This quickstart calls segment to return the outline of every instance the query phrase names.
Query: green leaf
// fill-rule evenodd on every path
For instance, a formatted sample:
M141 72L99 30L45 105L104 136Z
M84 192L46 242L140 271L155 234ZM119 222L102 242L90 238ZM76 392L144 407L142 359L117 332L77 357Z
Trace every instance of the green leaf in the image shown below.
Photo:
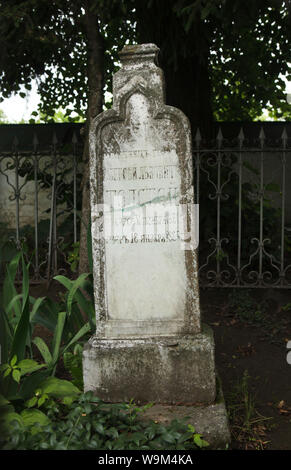
M66 312L59 312L57 325L54 336L52 344L52 360L54 364L56 363L59 357L60 353L60 348L62 337L62 335L65 323L66 317Z
M36 373L34 373L30 375L24 376L19 392L19 394L23 400L27 400L28 399L33 395L35 390L41 385L48 376L50 372L47 368L46 370L41 370Z
M30 399L31 400L26 401L25 405L27 408L31 408L35 406L36 405L38 400L36 396L35 396Z
M17 362L17 357L18 356L14 355L11 360L10 363L11 366L13 367Z
M89 322L87 322L77 333L64 348L62 351L62 354L66 351L83 336L87 333L91 331L91 328Z
M48 397L48 395L47 394L43 394L38 400L38 407L42 406Z
M30 374L47 366L46 364L39 364L35 361L31 359L24 359L18 363L18 367L20 368L21 377L22 376L26 374Z
M46 393L46 394L55 398L59 398L61 399L65 397L75 397L81 393L79 389L72 384L71 382L53 377L48 377L40 386L42 393Z
M38 311L42 303L45 299L45 297L40 297L34 301L33 307L30 314L30 321L33 321L34 317Z
M188 425L188 430L193 433L195 432L195 427L193 425L189 424Z
M11 404L9 400L7 400L4 396L0 394L0 407L6 407L6 406Z
M28 299L29 295L29 265L27 266L24 259L23 254L22 255L22 288L23 302L23 306L24 306Z
M29 320L30 316L29 307L29 300L26 295L26 300L23 307L20 319L16 328L12 344L11 353L11 357L16 353L18 360L22 360L24 358L25 352L26 343L29 332L30 324Z
M94 332L96 328L95 309L93 299L91 300L87 300L81 291L78 289L75 294L75 298L79 307L79 321L82 325L84 321L84 314L86 315L89 321L92 332ZM86 280L82 285L82 289L86 290L87 293L89 289L88 286L89 283Z
M45 362L45 363L49 365L53 361L52 356L48 348L48 347L42 338L38 337L35 337L32 342L34 343L40 352Z
M37 310L33 317L33 324L37 323L45 327L51 331L54 332L56 327L58 316L59 309L58 304L57 304L47 297L42 305L42 308Z
M68 313L71 314L72 305L73 299L77 290L81 287L89 273L82 273L73 283L71 287L68 295L67 304Z
M65 276L59 275L58 276L54 276L56 277L52 278L56 280L65 286L69 291L73 283L73 281L71 281L67 278Z
M23 298L22 294L18 294L13 297L9 303L6 308L6 313L9 314L10 314L10 312L16 309L17 309L20 304L19 300Z
M14 282L21 255L21 252L18 252L10 262L6 269L7 270L5 278L3 284L3 300L2 304L5 311L10 302L17 294L14 284ZM21 310L20 303L18 302L15 306L15 314L20 318Z
M205 440L201 439L201 435L199 434L195 434L193 439L195 444L200 448L205 447L209 445Z
M1 361L5 363L6 362L8 361L9 353L13 337L13 332L10 324L9 323L6 313L2 307L0 307L0 333L1 355Z
M11 372L12 370L10 366L9 365L3 374L3 377L7 377Z
M23 421L23 423L25 427L34 425L34 424L38 423L42 426L47 426L50 422L50 420L44 413L37 409L24 409L20 414L21 417Z
M20 415L13 410L9 410L9 411L5 413L0 416L0 432L5 433L13 430L13 422L16 421L18 422L20 426L23 426L23 421L21 415Z
M171 444L175 442L176 440L174 436L170 433L168 432L164 432L166 433L163 433L161 437L165 440L164 441Z
M12 372L12 376L14 380L18 383L20 382L20 376L21 378L20 371L18 369L14 369Z
M94 427L97 432L102 435L103 435L105 431L104 429L104 425L103 427L102 423L97 423Z
M72 396L65 396L61 401L63 404L67 405L71 405L76 398L76 396L74 395Z

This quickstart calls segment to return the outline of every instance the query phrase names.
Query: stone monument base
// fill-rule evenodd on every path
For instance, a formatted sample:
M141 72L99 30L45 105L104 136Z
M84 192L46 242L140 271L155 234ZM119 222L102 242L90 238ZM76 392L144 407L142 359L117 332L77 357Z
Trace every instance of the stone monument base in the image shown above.
M211 448L225 449L230 442L230 436L227 415L220 383L216 376L214 357L214 345L212 329L203 323L201 333L191 336L138 339L118 340L100 339L93 336L85 346L83 354L83 371L85 391L91 390L103 401L110 403L128 402L133 399L136 404L154 403L152 407L139 415L141 420L153 420L167 425L174 419L181 419L186 418L186 422L194 426L196 432L200 433L209 444Z
M207 441L209 445L208 449L215 449L226 450L231 440L228 423L228 419L222 391L219 380L218 381L218 392L216 400L214 403L207 405L194 406L160 405L161 404L154 405L139 415L139 418L144 421L152 420L163 425L169 425L172 420L176 419L180 420L185 418L185 422L194 426L196 432L202 435L203 439Z
M202 332L194 335L136 339L101 339L93 336L85 346L83 354L83 371L85 391L92 390L101 399L106 402L129 402L132 398L136 403L177 404L189 405L198 404L209 404L214 402L217 396L214 354L214 343L212 331L207 325L203 325Z

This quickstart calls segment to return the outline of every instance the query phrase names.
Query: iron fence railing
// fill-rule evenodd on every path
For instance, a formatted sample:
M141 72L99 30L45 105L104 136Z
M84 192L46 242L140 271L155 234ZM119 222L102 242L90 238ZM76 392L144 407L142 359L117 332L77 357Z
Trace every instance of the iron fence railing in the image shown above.
M61 272L68 272L70 265L67 254L71 247L78 241L79 233L79 224L78 219L80 212L78 205L78 192L80 188L81 172L81 157L82 149L74 132L70 143L59 143L55 131L52 136L51 144L46 148L41 148L35 132L30 150L23 151L17 137L14 138L11 151L0 153L0 208L3 214L0 219L1 239L1 261L8 261L15 249L22 248L30 262L30 268L32 275L32 281L37 282L50 279L55 275Z
M291 147L285 127L280 138L269 142L262 127L256 139L246 140L242 127L237 137L233 142L224 139L220 128L215 141L211 145L203 143L199 129L197 130L193 146L195 181L196 185L196 201L200 206L199 276L201 285L219 287L291 287L291 189L290 185L291 175Z
M199 274L201 286L216 287L291 287L291 184L291 141L284 126L279 139L270 141L266 136L262 126L256 138L246 139L242 127L234 140L225 139L220 128L215 141L205 143L198 129L193 140L194 189L196 202L200 205L199 242ZM23 247L31 264L31 276L34 282L48 280L60 272L71 274L72 263L68 258L68 253L77 247L81 212L82 146L73 132L70 143L63 145L53 132L50 145L41 149L36 131L29 150L22 151L20 142L15 137L11 150L0 153L0 227L1 233L0 254L3 261L8 261L14 248Z

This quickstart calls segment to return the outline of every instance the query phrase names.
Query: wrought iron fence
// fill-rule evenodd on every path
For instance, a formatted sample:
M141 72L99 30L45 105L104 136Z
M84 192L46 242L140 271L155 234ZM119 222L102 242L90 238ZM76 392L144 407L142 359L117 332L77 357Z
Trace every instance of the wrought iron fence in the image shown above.
M80 187L81 173L81 159L82 147L74 131L70 142L59 142L56 133L53 132L50 144L45 148L41 145L35 132L28 150L21 150L21 143L15 135L11 150L0 153L0 208L3 215L0 219L1 239L1 262L9 261L16 250L22 248L30 265L32 283L50 279L55 275L61 272L69 273L71 265L68 259L68 253L78 241L79 233L79 222L78 191Z
M233 141L225 139L220 128L213 142L204 141L198 129L193 141L194 182L196 203L200 205L199 277L201 286L226 287L291 287L291 185L291 141L284 126L278 139L270 141L265 134L263 127L259 130L258 135L252 138L246 138L242 127ZM22 246L31 262L31 276L34 282L48 280L58 273L72 274L73 255L69 258L68 253L77 254L81 208L80 186L82 173L82 143L77 139L77 129L66 144L58 139L56 133L52 133L50 145L42 148L35 132L29 149L23 150L20 142L15 137L11 149L0 152L0 224L1 234L0 253L3 261L8 261L14 249Z
M291 147L285 126L279 139L269 141L262 126L257 137L247 140L242 127L235 140L225 140L220 128L214 143L204 143L198 128L194 141L193 149L196 187L196 202L200 204L199 276L201 285L217 287L291 287L291 188L289 183L291 179Z

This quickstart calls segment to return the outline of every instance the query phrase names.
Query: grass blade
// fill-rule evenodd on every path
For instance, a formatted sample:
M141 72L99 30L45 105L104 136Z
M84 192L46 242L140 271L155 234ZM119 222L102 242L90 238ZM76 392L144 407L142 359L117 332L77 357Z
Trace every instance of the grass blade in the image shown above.
M22 289L23 301L22 305L24 306L25 305L27 300L29 297L29 265L27 265L26 266L25 261L22 253Z
M71 314L72 305L73 299L77 291L83 284L85 280L88 275L88 273L83 273L73 282L70 290L68 295L67 302L67 307L69 315Z
M45 297L39 297L41 298L33 299L33 306L32 310L30 314L30 321L33 321L33 319L35 315L40 307L40 306L45 299Z
M62 355L63 354L74 344L87 333L89 333L91 330L89 322L87 322L70 341L64 348L62 351Z
M21 251L15 255L15 256L10 262L8 266L7 265L7 270L3 285L3 295L2 304L5 311L10 302L17 294L14 284L15 278L21 255ZM15 306L15 314L18 319L21 314L21 305L19 301Z
M33 342L36 346L41 354L46 364L49 365L53 362L52 360L52 356L48 348L48 347L42 338L38 337L33 338Z
M0 338L1 352L0 363L6 363L8 360L9 355L9 351L11 346L13 336L11 335L13 334L8 319L4 310L1 306L0 309Z
M58 315L58 320L52 344L52 360L54 364L56 363L59 357L60 352L60 348L62 337L62 335L65 323L67 313L65 312L60 312Z
M10 355L11 359L16 354L18 361L24 359L25 353L25 349L30 326L29 298L27 296L21 315L20 319L17 325L13 339L11 351Z

